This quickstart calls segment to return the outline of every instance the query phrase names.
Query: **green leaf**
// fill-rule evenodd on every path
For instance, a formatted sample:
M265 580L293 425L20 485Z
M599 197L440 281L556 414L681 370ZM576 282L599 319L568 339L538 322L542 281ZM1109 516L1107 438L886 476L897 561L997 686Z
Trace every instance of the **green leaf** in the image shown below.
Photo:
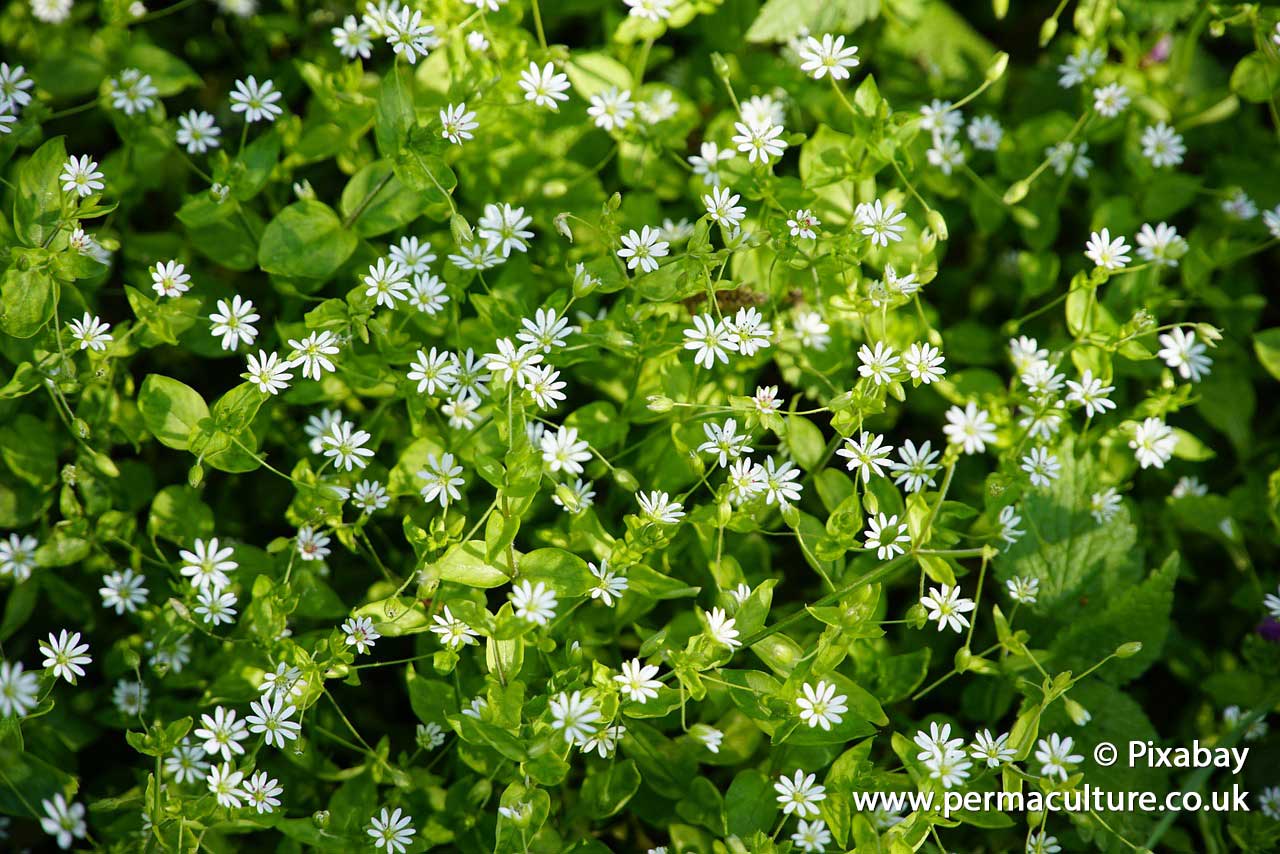
M1089 513L1091 495L1102 488L1101 470L1090 452L1076 453L1074 442L1068 438L1057 450L1062 472L1050 486L1029 492L1020 506L1025 535L994 561L1001 581L1020 576L1038 579L1040 586L1037 607L1068 624L1079 614L1081 597L1101 595L1104 591L1119 590L1137 579L1139 554L1135 549L1138 535L1127 509L1123 507L1109 520L1099 524Z
M48 140L18 169L14 206L14 229L26 245L36 247L45 245L57 227L63 211L63 195L59 176L68 158L64 137L59 136ZM6 308L9 304L7 296L4 301Z
M749 769L738 774L733 780L724 798L725 822L729 834L745 838L757 832L763 832L768 830L778 810L771 781L757 770Z
M1254 51L1245 56L1235 65L1230 78L1230 87L1233 92L1245 100L1254 103L1263 103L1272 98L1280 84L1280 72L1265 54Z
M598 52L574 53L571 60L565 64L565 72L573 87L584 101L613 87L619 90L629 90L632 85L632 74L622 62L604 53Z
M474 540L452 546L439 561L434 564L433 569L438 572L442 581L448 581L482 589L497 587L508 583L510 579L508 575L486 561L484 541Z
M402 67L398 63L382 76L376 107L374 130L378 150L383 158L394 158L404 145L410 128L415 124L414 107L412 93L402 74Z
M813 469L821 462L825 453L826 443L820 430L809 420L801 416L792 415L787 417L787 441L797 465L806 470Z
M200 394L182 382L158 374L150 374L144 379L138 398L138 408L147 427L160 443L170 448L185 450L190 446L191 437L200 421L209 417L209 410Z
M449 195L457 185L457 176L443 157L442 142L439 135L419 126L409 128L406 142L395 156L394 170L397 177L407 187L420 194L425 204L450 204Z
M1276 380L1280 380L1280 326L1255 333L1253 341L1255 353L1259 361L1269 374Z
M149 76L160 97L167 98L177 94L188 88L201 86L203 81L188 64L181 59L156 46L134 41L125 54L124 66L138 69Z
M20 413L11 421L0 426L0 456L15 475L33 486L43 488L52 484L57 479L58 447L54 440L57 434L44 423L30 414Z
M52 318L58 299L58 287L47 272L35 269L21 270L14 266L5 271L0 283L0 330L16 338L31 338Z
M340 199L340 211L345 219L352 220L355 231L360 237L373 237L404 226L418 217L427 201L422 194L405 185L393 173L393 164L388 160L379 160L361 169L347 184Z
M641 777L634 761L629 759L611 763L588 774L582 785L582 795L590 816L594 819L606 818L615 814L623 808L639 788Z
M882 0L767 0L746 34L746 39L751 42L787 42L805 28L812 33L847 33L879 15Z
M280 276L323 280L332 276L347 260L355 250L358 242L356 235L344 227L335 212L325 204L312 200L302 200L283 209L265 228L258 251L258 263L265 272Z

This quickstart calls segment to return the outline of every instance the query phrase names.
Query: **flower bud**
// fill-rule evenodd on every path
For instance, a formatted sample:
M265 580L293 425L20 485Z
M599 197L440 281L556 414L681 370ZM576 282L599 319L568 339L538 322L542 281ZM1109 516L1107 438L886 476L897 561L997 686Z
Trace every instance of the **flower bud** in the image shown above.
M1010 186L1004 195L1003 200L1006 204L1011 205L1016 204L1026 197L1030 189L1030 185L1028 181L1024 179L1016 182Z
M1222 340L1223 336L1221 330L1209 323L1200 322L1195 324L1195 333L1211 346L1216 346L1218 342Z
M614 469L613 474L615 482L622 488L632 492L636 492L639 488L638 480L626 469Z
M670 411L673 407L673 402L668 396L657 394L647 396L647 406L650 411L660 413L664 413Z
M1011 211L1013 219L1021 226L1028 229L1035 229L1039 227L1040 223L1039 217L1030 210L1021 206L1014 206Z
M930 209L926 215L926 221L928 226L933 232L939 240L946 241L949 236L949 231L944 217L936 210Z
M473 233L471 227L466 219L459 214L455 213L451 218L450 223L451 233L456 244L465 244L470 243L473 239Z
M1115 655L1119 658L1129 658L1141 652L1143 648L1142 642L1138 641L1134 641L1120 645L1116 650Z
M574 240L574 235L568 220L571 215L567 212L560 212L554 219L554 226L557 231L572 243Z
M993 83L1002 77L1007 67L1010 58L1008 53L1002 51L997 53L988 67L985 78L988 83Z
M724 56L718 52L714 52L711 56L711 61L714 73L723 80L728 81L730 76L730 68Z
M1056 33L1058 28L1058 22L1056 16L1046 20L1041 26L1039 38L1039 43L1041 47L1046 46Z
M200 463L197 463L189 469L188 476L188 485L193 488L198 488L203 481L203 476L204 472L203 467Z
M328 827L330 822L330 814L328 810L318 810L312 814L312 821L315 826L320 829L324 829Z
M1068 697L1063 697L1064 703L1068 715L1077 726L1085 726L1091 719L1091 715L1085 707Z

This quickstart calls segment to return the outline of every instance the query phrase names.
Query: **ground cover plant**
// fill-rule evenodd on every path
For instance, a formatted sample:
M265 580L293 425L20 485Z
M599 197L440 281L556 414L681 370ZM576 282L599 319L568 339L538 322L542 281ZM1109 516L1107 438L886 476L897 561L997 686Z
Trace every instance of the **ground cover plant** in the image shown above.
M928 0L453 0L373 4L10 0L0 27L0 849L121 851L798 852L1273 851L1280 836L1280 753L1268 728L1280 665L1277 247L1280 243L1280 8L1178 0L947 3ZM868 793L1067 793L1084 788L1198 796L1247 789L1248 810L889 809ZM1100 744L1251 749L1240 766L1196 768L1098 760Z

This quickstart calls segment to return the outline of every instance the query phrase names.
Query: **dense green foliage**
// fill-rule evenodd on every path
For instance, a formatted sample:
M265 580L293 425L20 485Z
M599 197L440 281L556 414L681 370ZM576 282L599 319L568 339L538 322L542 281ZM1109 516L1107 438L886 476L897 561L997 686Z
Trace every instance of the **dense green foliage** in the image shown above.
M320 3L182 0L163 9L124 0L10 0L0 28L0 847L135 851L753 852L1272 851L1280 840L1280 750L1265 721L1280 700L1280 597L1274 596L1280 523L1280 321L1275 308L1280 219L1280 8L1189 0L974 0L422 0L357 9ZM1118 791L1250 792L1248 811L871 810L863 793L1069 792L1085 786ZM1132 741L1252 748L1241 770L1105 765L1094 749Z

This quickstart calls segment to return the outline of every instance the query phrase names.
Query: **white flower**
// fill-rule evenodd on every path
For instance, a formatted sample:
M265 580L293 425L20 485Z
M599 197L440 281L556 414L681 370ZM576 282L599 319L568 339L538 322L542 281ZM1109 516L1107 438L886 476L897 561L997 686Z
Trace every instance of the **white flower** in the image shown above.
M861 346L857 354L858 358L861 363L858 369L859 375L865 378L870 378L877 386L886 384L893 381L898 369L899 359L892 348L880 341L876 343L874 351L865 344Z
M149 691L141 682L129 681L121 681L115 685L112 695L113 703L120 714L131 717L140 716L149 701Z
M732 651L741 645L735 619L728 617L724 610L717 607L706 614L707 628L708 633L715 642L728 647Z
M384 807L378 817L372 817L366 833L374 839L375 849L385 849L387 854L403 854L411 843L416 831L412 824L412 817L402 814L400 807L390 812Z
M756 95L741 103L741 119L748 125L758 126L763 125L783 125L785 114L785 104L782 99L784 95L783 90L776 88L772 94Z
M629 16L656 22L669 18L671 14L670 8L676 0L623 0L629 8Z
M221 337L221 346L223 350L235 350L241 342L251 346L257 335L257 330L253 323L260 319L251 300L243 300L238 294L233 296L231 303L221 299L217 301L217 311L209 316L211 323L211 334L215 337Z
M25 672L21 662L10 663L0 659L0 717L22 717L37 706L39 683L37 675L31 672Z
M817 238L816 228L821 225L821 221L807 209L801 209L795 211L786 223L790 231L790 236L812 240Z
M930 756L923 763L933 779L937 779L946 790L961 784L967 780L972 763L968 761L962 750L948 751Z
M509 257L512 250L527 252L527 240L535 234L527 229L533 218L525 215L523 207L513 207L506 202L501 205L486 204L482 215L477 222L477 236L487 241L487 250L501 253L503 258Z
M103 322L99 317L85 312L81 319L68 321L72 338L79 342L81 350L90 349L97 351L104 351L108 342L114 339L108 332L112 325Z
M72 846L73 840L86 838L87 826L84 819L85 805L75 802L68 804L62 793L57 793L52 800L42 800L41 805L46 815L40 818L40 824L45 833L54 837L59 848L68 849Z
M420 277L430 273L430 264L435 261L437 257L432 250L430 243L415 236L406 236L401 238L399 242L389 248L389 255L391 260L401 267L404 275L412 274L416 277Z
M1064 88L1070 88L1094 77L1100 68L1105 59L1105 53L1100 49L1081 46L1057 68L1060 75L1059 85Z
M244 794L239 787L244 778L244 773L233 768L228 760L222 764L211 769L206 780L209 791L214 794L219 805L226 808L239 808Z
M1197 382L1208 374L1213 361L1206 353L1206 346L1202 343L1197 342L1195 332L1186 332L1180 327L1175 327L1168 333L1159 335L1158 339L1162 347L1156 354L1167 366L1176 370L1183 379L1188 379L1192 382Z
M1207 495L1209 489L1194 476L1182 476L1176 483L1171 492L1171 496L1176 499L1192 496L1202 496Z
M1130 104L1130 98L1125 87L1117 82L1093 89L1094 109L1105 118L1114 118Z
M134 573L133 569L126 569L122 572L114 572L103 576L103 586L99 590L105 608L113 608L118 615L126 612L135 613L139 606L146 603L149 590L143 585L146 579L142 576Z
M561 732L566 743L573 744L580 744L595 735L595 723L601 719L601 714L590 697L584 697L580 691L574 690L572 694L562 692L550 700L549 704L552 720L552 728Z
M413 66L419 57L426 57L431 49L438 44L438 40L434 35L434 26L423 22L421 11L405 7L387 17L385 38L395 54L402 57Z
M970 752L974 759L985 763L987 767L994 768L1010 761L1016 756L1016 751L1008 745L1009 733L1003 733L998 736L993 736L990 730L984 729L976 735L973 743L970 747Z
M778 803L782 805L784 815L796 814L798 817L815 816L819 814L817 803L825 799L825 787L816 784L816 776L812 774L805 775L802 770L797 770L792 778L782 774L774 785Z
M1026 336L1021 336L1016 339L1009 339L1009 355L1015 369L1018 374L1026 373L1035 364L1046 360L1049 354L1047 350L1039 348L1037 340Z
M522 389L528 383L529 369L544 361L540 347L532 344L523 344L518 350L510 339L504 338L496 341L496 352L484 355L485 365L494 379L509 383L513 381Z
M433 615L433 624L429 631L437 634L442 644L452 649L458 649L464 645L472 645L477 643L476 638L479 635L464 622L453 616L448 606L444 606L443 615Z
M602 601L607 607L611 607L622 598L629 586L628 579L611 571L608 567L607 561L602 560L599 566L594 563L587 564L596 582L589 592L590 598Z
M446 285L439 277L429 274L421 274L414 277L408 299L409 305L419 311L432 316L439 312L449 301L449 296L445 294Z
M746 444L751 437L737 434L737 424L735 419L729 418L722 426L711 422L704 423L703 427L707 440L697 448L699 453L709 453L717 456L718 464L722 467L728 466L730 459L737 459L744 454L750 453L754 450Z
M33 15L40 20L50 24L59 24L67 20L73 7L73 0L30 0L30 5Z
M1000 526L999 535L1002 540L1011 545L1017 542L1025 532L1017 527L1021 522L1021 517L1017 513L1014 505L1007 505L1002 507L998 515L998 521Z
M566 345L568 335L576 331L576 327L570 327L567 318L557 313L556 308L546 309L538 308L532 321L527 317L521 319L522 330L516 334L516 338L530 345L534 345L546 354Z
M521 72L519 86L525 93L525 100L532 101L535 105L558 111L558 101L568 101L568 96L563 93L570 87L566 74L556 72L554 65L549 62L540 69L536 62L531 62L529 68Z
M1228 216L1241 221L1247 221L1253 219L1258 213L1258 208L1252 199L1242 190L1238 190L1222 202L1222 209Z
M628 270L635 270L638 266L643 273L658 270L658 259L669 255L669 243L660 239L661 233L646 224L639 233L633 229L621 237L622 249L617 250L617 255L626 261Z
M420 747L426 750L431 751L443 744L446 738L444 729L438 724L433 721L426 724L419 724L416 729L415 740Z
M197 606L192 610L200 615L205 623L215 626L233 623L237 612L235 608L238 599L232 592L216 588L207 588L199 591L197 595Z
M526 579L515 585L508 595L514 610L515 616L539 626L547 626L554 617L558 602L557 595L540 580L534 585Z
M1275 239L1280 239L1280 205L1273 209L1263 212L1263 217L1264 223L1271 235Z
M1093 232L1086 246L1085 255L1099 267L1109 270L1120 269L1131 260L1127 253L1131 250L1122 235L1112 239L1108 228L1104 228L1097 232Z
M729 361L728 353L739 351L735 332L726 321L716 321L711 315L704 313L693 317L693 327L682 330L685 338L684 349L695 351L695 364L707 369L712 368L717 360L726 365Z
M27 76L23 65L11 66L6 62L0 62L0 112L11 111L17 113L31 101L31 94L27 91L34 86L34 81Z
M370 57L372 45L370 28L364 23L360 22L353 15L347 15L341 27L331 27L332 43L339 50L343 57L350 59L361 58L366 59Z
M301 670L284 662L280 662L274 671L266 672L258 688L263 697L280 696L287 698L291 695L297 697L301 697L305 689L305 680L301 678Z
M923 342L915 342L905 352L902 358L903 366L915 382L927 385L939 380L945 375L946 371L942 366L945 360L940 349Z
M1051 733L1048 739L1039 739L1034 756L1041 764L1040 772L1041 776L1057 777L1064 782L1067 778L1069 771L1068 767L1083 760L1083 756L1071 753L1073 746L1073 739L1069 737L1061 737L1055 733Z
M206 541L197 537L193 544L192 550L179 550L179 556L183 563L179 574L190 578L192 586L202 590L210 587L219 590L227 586L230 582L227 572L236 570L240 564L232 559L235 551L230 546L221 548L217 537Z
M658 697L658 691L664 683L653 678L660 671L656 665L646 665L638 658L622 663L620 675L614 676L614 681L619 684L621 693L633 702L643 704Z
M924 761L931 757L940 756L961 750L964 743L962 738L951 739L951 724L939 724L935 721L930 724L929 731L919 730L912 739L920 749L916 756L917 760Z
M885 463L896 475L894 482L905 486L908 492L918 492L926 486L935 486L934 474L942 467L934 462L941 452L931 449L931 443L926 440L917 448L909 438L897 449L901 462L885 461Z
M270 778L267 772L263 771L254 775L244 784L242 792L249 805L253 807L258 814L272 813L281 803L277 796L283 793L283 789L276 779Z
M966 157L960 144L956 139L935 137L932 145L926 152L926 157L930 164L937 168L945 175L951 175L955 168L965 163Z
M280 360L276 353L268 354L260 349L257 355L250 354L247 358L247 370L243 377L258 387L261 392L273 395L287 388L293 376L287 369L292 366L290 362Z
M446 108L439 111L439 116L442 128L441 136L454 144L460 145L465 141L473 138L472 130L476 129L478 125L474 120L477 114L473 111L467 111L465 103L449 104Z
M826 846L831 843L832 837L824 821L819 819L810 822L800 818L797 826L797 830L792 834L791 839L798 849L809 854L821 854L826 851Z
M746 124L742 122L735 122L737 134L731 138L739 152L748 154L749 162L768 165L771 158L780 158L788 145L786 141L779 138L785 129L779 124Z
M176 261L172 260L158 264L151 270L153 289L159 296L175 298L188 291L191 276L185 272L184 265Z
M335 460L335 468L341 468L347 472L355 468L364 469L367 464L366 458L374 457L374 450L364 447L372 435L366 431L355 429L355 425L347 421L332 426L330 433L322 438L323 456Z
M561 507L567 512L574 514L579 513L593 505L595 496L592 482L576 478L572 484L562 484L552 496L552 502ZM562 499L561 490L567 490L568 494Z
M1270 729L1264 717L1255 721L1246 729L1243 736L1246 741L1255 741L1264 737ZM1231 705L1223 709L1223 720L1225 725L1232 729L1236 728L1243 719L1244 715L1240 707L1236 705Z
M626 127L634 117L635 109L630 90L619 90L616 86L612 86L590 97L590 105L587 111L598 128L609 131Z
M1116 489L1112 487L1099 492L1093 493L1090 499L1090 512L1096 523L1103 524L1111 520L1120 509L1122 500Z
M830 328L820 313L813 311L798 311L793 318L793 329L803 346L812 348L820 351L825 350L831 340L829 333Z
M1022 576L1007 580L1006 585L1009 595L1015 602L1023 604L1034 604L1038 597L1039 579Z
M68 192L74 192L83 199L91 195L96 191L101 190L105 187L101 180L104 176L102 172L98 171L98 163L85 154L78 159L73 154L66 162L59 178L62 183L62 190Z
M990 422L988 413L984 410L979 410L975 402L969 401L963 410L956 406L950 407L945 416L948 422L943 429L950 443L961 445L965 454L984 453L987 443L993 443L996 438L995 426Z
M345 643L349 646L355 646L359 653L364 654L375 645L376 641L382 637L374 627L371 619L367 617L353 617L343 622L340 627L345 636Z
M289 702L286 693L275 692L264 697L261 702L250 701L251 714L246 718L250 732L263 735L267 745L283 749L286 741L297 740L302 726L291 718L297 711L296 706Z
M738 352L749 357L754 355L759 350L769 347L773 336L773 331L771 326L754 306L740 308L732 319L723 320L730 333L730 337Z
M722 731L705 724L696 724L689 729L689 735L701 743L711 754L718 754L724 735Z
M1280 786L1272 786L1263 790L1259 798L1260 807L1264 815L1275 821L1280 821Z
M591 454L588 443L584 440L579 440L577 428L560 426L554 434L544 434L541 440L542 457L550 472L554 473L562 470L570 474L580 474L584 471L581 463L591 459Z
M1025 854L1058 854L1062 850L1058 843L1056 837L1049 835L1043 830L1036 834L1031 836L1027 842Z
M1117 405L1107 397L1114 390L1114 386L1104 386L1101 381L1093 376L1091 371L1087 369L1082 374L1079 382L1067 381L1067 386L1070 391L1066 397L1067 401L1078 403L1085 408L1087 416L1092 417L1096 414L1101 414L1110 409L1114 409Z
M693 173L703 178L704 184L712 186L719 186L721 182L720 169L720 163L735 158L735 152L730 149L720 149L715 142L704 142L700 144L699 154L688 157L688 161L693 168Z
M404 293L409 287L407 272L397 263L381 257L375 264L370 266L368 272L362 279L366 287L365 296L374 297L375 305L380 305L392 309L396 308L396 302L406 300L408 296Z
M189 743L189 739L184 738L181 744L175 747L171 753L164 759L164 770L173 776L176 783L183 784L197 780L205 776L209 768L209 763L205 761L202 749Z
M758 386L752 399L752 404L759 414L770 414L778 412L782 403L777 399L778 387L774 386Z
M322 532L315 530L310 526L304 526L299 528L295 537L296 550L300 558L305 561L321 561L330 554L330 550L327 546L330 541L329 537Z
M781 508L785 508L800 500L803 485L795 482L801 473L791 460L778 465L772 456L768 456L765 461L763 473L766 503L770 505L777 504Z
M246 122L251 123L263 120L273 122L283 111L277 103L283 95L275 89L272 80L264 80L260 85L252 75L245 80L236 80L235 89L230 95L231 111L235 113L243 113Z
M1142 154L1157 168L1181 165L1186 151L1182 136L1162 121L1145 129L1141 137Z
M860 227L860 233L870 239L873 246L887 247L890 241L901 241L905 227L899 224L905 217L905 212L899 212L894 204L885 205L879 198L872 203L860 203L855 210L855 224Z
M1139 258L1156 263L1159 266L1174 267L1178 266L1179 260L1188 250L1188 244L1178 233L1176 228L1162 222L1153 229L1149 223L1144 223L1136 237Z
M439 352L433 346L428 354L419 348L416 354L416 359L407 375L408 380L417 382L417 393L433 395L450 389L456 378L458 367L453 355L447 351Z
M741 222L745 214L746 208L737 204L741 197L726 187L714 187L709 195L702 195L702 201L711 220L728 229L736 228Z
M796 704L800 710L799 717L812 728L819 727L829 732L833 725L839 725L843 719L843 715L847 710L847 695L836 694L836 685L825 681L819 681L816 686L806 682L802 687L803 696L797 697Z
M989 115L984 115L976 118L969 123L967 133L974 147L980 150L994 151L998 148L1004 133L1003 128L999 121Z
M825 33L820 40L809 36L799 51L799 55L803 62L800 69L818 80L829 74L833 80L844 80L850 77L849 69L858 66L860 62L856 56L858 50L857 46L844 47L844 36L834 36Z
M940 139L950 139L954 137L963 125L964 121L962 114L957 110L953 108L952 102L934 98L930 104L922 105L920 109L921 118L918 126L932 135L936 141Z
M1161 468L1171 457L1178 440L1173 430L1159 418L1149 417L1136 427L1134 438L1129 442L1129 446L1134 449L1136 458L1142 468L1154 467Z
M479 696L472 699L467 708L463 709L461 714L472 718L478 720L482 719L482 714L488 707L488 702L485 697Z
M540 409L549 410L557 408L559 402L565 400L566 396L562 390L568 385L563 381L559 380L560 372L547 365L531 367L526 373L527 378L526 387Z
M0 577L12 575L16 583L21 583L29 578L35 566L35 552L40 543L32 536L12 533L7 540L0 538Z
M289 339L288 343L292 350L288 362L293 366L301 366L303 377L319 381L324 372L333 372L337 367L328 357L338 354L340 350L337 337L333 332L325 330L320 332L312 332L306 337L299 340Z
M1088 144L1084 142L1077 144L1070 141L1063 141L1046 149L1046 154L1053 169L1058 176L1064 176L1069 168L1073 175L1079 178L1087 178L1092 164L1092 159L1087 156Z
M47 641L39 641L39 647L44 658L43 665L46 670L51 670L55 679L62 678L75 685L76 677L86 675L81 665L92 663L92 658L86 654L90 648L87 643L80 643L81 636L79 632L70 633L64 628L57 637L50 632Z
M480 403L476 399L469 397L447 398L440 408L442 413L447 416L449 426L454 429L465 430L473 429L479 422L479 417L476 413Z
M903 544L910 544L910 538L905 523L899 523L897 514L890 516L880 512L878 516L868 517L868 526L864 534L864 548L876 549L879 560L887 560L904 553Z
M126 68L120 72L118 76L109 82L109 90L113 108L120 110L130 116L147 110L155 105L158 92L150 76L135 68Z
M462 499L458 487L466 483L461 476L464 468L455 464L454 455L445 451L438 460L433 453L429 453L425 470L417 472L417 476L427 482L420 492L424 501L428 503L438 499L442 508L447 508L449 502Z
M857 443L850 437L844 439L844 446L835 453L847 459L846 469L860 474L864 483L868 483L872 476L884 476L883 467L893 467L887 459L894 449L892 445L883 444L883 437L878 434L864 432L860 433Z
M201 721L204 726L194 729L193 734L196 738L204 740L203 749L208 756L221 755L225 761L230 761L233 755L241 755L246 751L240 742L250 737L244 720L237 719L236 712L223 706L216 706L213 715L201 714Z
M939 588L930 588L929 593L920 599L920 604L928 610L928 619L938 622L938 632L948 628L958 633L969 626L969 619L963 615L975 609L977 605L973 600L961 597L959 588L944 584Z
M681 502L670 501L670 496L665 492L654 491L646 494L642 492L636 496L642 513L653 521L668 524L673 524L679 521L685 515Z
M580 742L580 749L585 753L596 751L601 758L606 758L613 754L619 741L625 733L625 727L622 725L606 726Z
M1022 458L1020 468L1028 474L1031 484L1038 487L1048 486L1059 474L1061 466L1056 456L1051 454L1043 447L1036 447Z

